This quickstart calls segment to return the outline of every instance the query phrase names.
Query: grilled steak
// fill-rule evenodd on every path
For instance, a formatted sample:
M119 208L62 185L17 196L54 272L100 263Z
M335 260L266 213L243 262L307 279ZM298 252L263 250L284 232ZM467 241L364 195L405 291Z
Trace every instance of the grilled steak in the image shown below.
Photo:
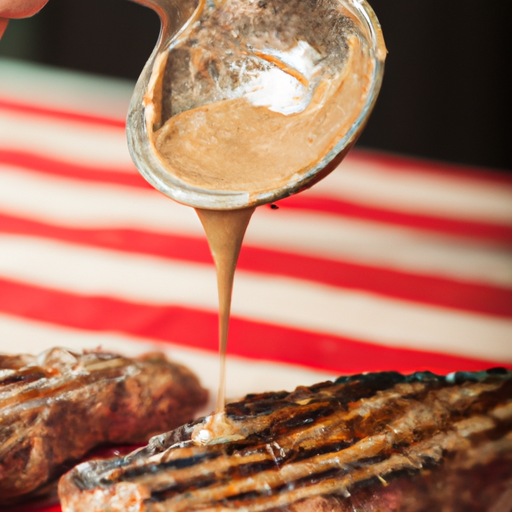
M0 356L0 504L8 503L11 499L41 492L92 448L105 443L136 444L146 442L151 435L165 431L192 419L195 411L206 402L207 394L194 374L181 365L169 362L161 354L150 354L137 359L128 359L114 354L98 352L79 355L57 347L39 356Z
M424 372L405 376L392 372L350 376L289 392L249 395L239 402L229 404L222 413L189 424L151 439L148 446L116 460L84 462L64 476L59 483L59 494L64 512L134 511L141 512L191 511L216 512L233 510L254 511L376 511L511 512L512 498L512 373L501 368L485 372L452 374L446 377Z

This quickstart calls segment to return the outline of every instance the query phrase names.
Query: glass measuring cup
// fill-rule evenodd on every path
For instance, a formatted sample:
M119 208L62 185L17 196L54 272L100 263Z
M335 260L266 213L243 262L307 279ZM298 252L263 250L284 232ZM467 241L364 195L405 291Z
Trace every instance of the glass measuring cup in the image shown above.
M352 146L361 132L372 109L380 88L386 51L379 24L371 7L362 0L135 0L157 11L163 26L158 42L139 79L131 103L127 123L128 145L137 169L154 187L177 201L196 208L226 210L253 207L283 198L310 186L330 172Z

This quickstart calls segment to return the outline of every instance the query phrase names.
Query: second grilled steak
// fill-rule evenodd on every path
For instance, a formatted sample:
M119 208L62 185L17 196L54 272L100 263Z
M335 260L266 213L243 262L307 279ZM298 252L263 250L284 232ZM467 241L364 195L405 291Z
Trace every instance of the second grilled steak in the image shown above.
M512 492L512 373L497 368L488 372L459 373L444 377L426 372L405 376L395 373L359 375L288 392L250 395L240 402L229 404L224 412L151 439L146 448L112 461L94 461L81 464L60 480L59 491L64 512L134 511L141 512L229 511L238 510L249 512L277 511L400 512L438 511L449 512L509 512Z
M107 443L122 444L137 444L145 442L150 436L167 430L192 419L198 408L205 404L208 395L194 374L183 366L169 361L160 354L147 355L137 359L128 359L115 354L96 352L79 355L60 348L56 348L37 357L28 355L16 356L0 356L0 506L13 499L43 491L45 487L94 447Z

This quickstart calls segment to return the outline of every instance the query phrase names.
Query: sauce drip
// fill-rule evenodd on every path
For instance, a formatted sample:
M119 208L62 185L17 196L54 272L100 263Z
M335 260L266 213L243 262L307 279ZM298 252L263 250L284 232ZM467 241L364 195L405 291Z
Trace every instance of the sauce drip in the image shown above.
M249 222L255 208L249 208L238 210L214 210L196 209L197 213L205 231L216 269L217 278L219 309L219 340L220 362L220 378L216 411L221 412L225 405L225 380L226 352L234 275L243 239Z

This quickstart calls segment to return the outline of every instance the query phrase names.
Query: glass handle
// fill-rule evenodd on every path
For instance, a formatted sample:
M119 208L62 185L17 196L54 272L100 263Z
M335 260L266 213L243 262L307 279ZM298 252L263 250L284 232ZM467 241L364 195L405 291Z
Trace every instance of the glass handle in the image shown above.
M156 12L161 19L162 27L162 32L165 38L173 35L187 22L203 0L130 0L134 2L150 8Z

